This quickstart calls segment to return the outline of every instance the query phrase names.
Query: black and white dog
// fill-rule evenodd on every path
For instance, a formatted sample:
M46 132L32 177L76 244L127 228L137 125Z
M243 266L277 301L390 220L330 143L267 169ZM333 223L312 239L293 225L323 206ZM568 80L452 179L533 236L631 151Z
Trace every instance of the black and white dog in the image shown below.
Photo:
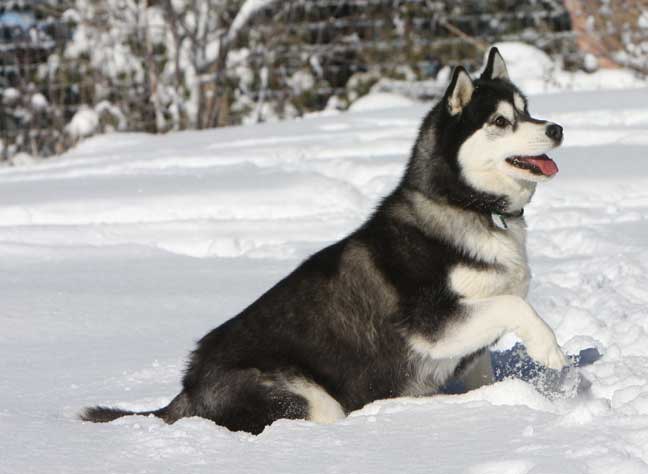
M550 178L559 170L544 153L562 143L562 127L530 116L526 98L509 79L506 66L497 49L492 48L482 77L474 81L462 67L456 67L445 95L424 119L406 171L398 187L383 201L370 219L349 236L313 255L243 311L202 338L192 355L183 381L183 390L163 409L138 414L155 415L172 424L181 417L201 416L233 430L257 433L279 418L332 422L374 400L394 397L433 395L451 378L460 377L480 365L479 376L488 376L487 348L509 330L520 336L532 358L549 368L561 369L566 361L551 329L525 300L529 282L523 209L530 200L537 184ZM81 419L103 423L134 412L97 406L84 411Z

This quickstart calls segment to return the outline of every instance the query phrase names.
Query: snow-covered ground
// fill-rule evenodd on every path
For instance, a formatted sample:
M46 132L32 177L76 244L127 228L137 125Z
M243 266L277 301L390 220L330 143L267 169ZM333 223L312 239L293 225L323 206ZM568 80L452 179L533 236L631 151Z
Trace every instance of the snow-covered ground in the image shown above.
M582 371L592 382L592 397L549 401L520 380L508 380L464 395L384 401L370 405L335 425L318 425L302 421L279 421L257 437L230 432L203 419L183 419L171 427L154 418L130 417L99 426L75 419L81 407L99 403L137 409L160 407L178 392L183 364L196 339L246 306L311 252L352 230L370 213L377 200L396 183L427 105L317 117L293 122L153 137L135 134L102 136L87 141L64 157L32 166L0 169L0 472L5 473L208 473L470 473L474 474L579 473L648 473L648 89L556 94L532 97L532 112L565 125L566 145L553 154L561 170L556 179L540 187L527 212L530 233L529 244L534 276L529 299L556 331L561 345L570 353L597 346L604 358Z

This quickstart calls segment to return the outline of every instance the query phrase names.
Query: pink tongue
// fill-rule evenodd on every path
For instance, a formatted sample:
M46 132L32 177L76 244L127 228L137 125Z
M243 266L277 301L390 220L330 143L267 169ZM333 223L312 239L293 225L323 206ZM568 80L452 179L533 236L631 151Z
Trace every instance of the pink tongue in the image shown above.
M555 162L546 155L543 154L537 157L522 157L518 158L523 161L534 165L540 169L543 175L548 176L552 176L558 173L558 168Z

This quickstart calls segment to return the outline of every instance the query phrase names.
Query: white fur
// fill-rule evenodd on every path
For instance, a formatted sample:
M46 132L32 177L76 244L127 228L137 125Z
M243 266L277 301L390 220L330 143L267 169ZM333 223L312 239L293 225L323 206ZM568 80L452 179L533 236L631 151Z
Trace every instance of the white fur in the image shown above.
M460 360L460 357L451 357L453 358L439 359L435 360L435 364L429 364L427 373L435 382L442 383L453 373ZM415 335L409 338L408 343L411 351L420 357L426 358L428 357L432 358L432 344L424 337L417 335ZM425 376L421 379L426 379L429 377Z
M475 268L464 265L458 265L450 272L449 277L450 285L454 292L465 297L483 298L496 294L503 294L508 284L506 276L493 269L487 269Z
M517 110L521 112L525 110L525 104L524 100L520 94L516 93L514 93L514 104Z
M413 363L411 367L412 372L408 385L403 392L403 396L422 396L434 391L444 384L453 373L460 362L461 358L434 359L430 357L430 342L425 338L418 335L414 335L408 339L411 354L410 358Z
M508 80L509 76L507 68L505 63L503 59L499 53L495 53L493 61L493 71L491 77L493 79L504 79Z
M463 246L473 249L470 254L482 261L496 264L495 268L484 269L465 265L458 265L451 269L448 276L450 285L453 291L465 298L473 299L506 294L510 294L525 297L528 291L530 276L530 271L528 266L526 248L526 228L523 219L509 219L507 223L508 229L504 231L500 230L495 230L486 226L481 222L464 231L462 236Z
M430 359L456 359L470 354L491 344L505 333L510 331L514 332L523 340L530 356L547 367L557 369L564 367L566 361L551 329L537 314L530 305L519 296L501 295L482 299L468 299L461 301L465 314L448 327L438 341L431 342L421 336L414 335L409 339L410 347L416 347L418 352L425 350Z
M483 269L474 268L463 265L456 266L449 274L450 285L454 292L466 298L485 298L490 296L506 294L511 294L525 297L528 291L529 279L529 272L525 261L521 261L511 268L504 267L501 270Z
M290 381L287 385L288 390L306 399L309 406L309 413L308 420L319 423L332 423L345 417L345 413L341 405L320 386L311 382L298 378Z
M496 113L497 115L501 115L508 119L511 123L515 121L515 112L514 108L510 103L502 101L498 105Z
M419 192L409 192L407 196L421 222L420 223L429 235L442 239L472 257L487 263L498 264L508 267L515 267L521 264L526 265L526 252L525 247L526 231L523 219L516 219L508 221L509 229L504 231L494 229L474 215L429 199Z
M413 373L402 395L407 396L420 396L437 393L438 388L444 385L453 374L461 361L461 357L442 359L433 359L430 354L434 346L425 338L416 334L408 339L411 355ZM469 391L493 382L493 376L489 353L484 353L467 365L461 376L461 381Z
M535 183L549 179L545 176L537 175L515 167L506 162L506 158L518 155L534 156L544 153L555 147L555 143L546 134L546 124L526 121L519 121L515 130L510 126L505 129L500 129L490 122L485 124L465 141L459 149L458 160L462 168L462 173L467 182L477 189L496 194L502 194L508 197L511 211L520 209L530 201L535 189ZM515 117L513 106L509 103L503 101L498 106L496 114L502 115L513 123Z

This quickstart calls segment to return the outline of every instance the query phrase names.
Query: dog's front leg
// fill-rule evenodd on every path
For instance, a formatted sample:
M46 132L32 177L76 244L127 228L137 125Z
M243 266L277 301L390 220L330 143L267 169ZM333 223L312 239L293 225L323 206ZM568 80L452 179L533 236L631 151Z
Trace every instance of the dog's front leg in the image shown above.
M501 295L488 298L461 301L460 315L449 323L442 331L439 338L427 346L428 355L435 359L441 359L463 357L490 345L507 332L513 332L521 338L525 345L528 353L533 359L551 369L560 369L566 365L566 358L558 345L552 329L542 320L531 306L519 296Z

